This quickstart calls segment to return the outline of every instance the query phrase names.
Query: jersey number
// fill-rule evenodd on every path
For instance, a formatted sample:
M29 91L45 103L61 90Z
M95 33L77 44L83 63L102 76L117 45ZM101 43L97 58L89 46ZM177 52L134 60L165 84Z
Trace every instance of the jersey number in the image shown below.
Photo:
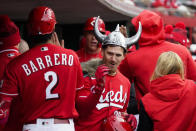
M57 87L58 78L56 73L52 71L49 71L45 73L44 76L45 80L51 83L47 86L46 91L46 100L49 99L54 99L59 98L59 94L57 93L52 93L54 94L51 93L53 89ZM52 77L52 80L49 78Z

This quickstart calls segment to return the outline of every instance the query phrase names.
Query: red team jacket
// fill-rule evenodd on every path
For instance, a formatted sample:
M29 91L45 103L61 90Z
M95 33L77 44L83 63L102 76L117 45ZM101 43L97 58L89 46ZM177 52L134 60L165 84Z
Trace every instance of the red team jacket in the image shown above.
M9 63L6 70L6 76L3 81L3 85L0 90L0 94L6 96L8 95L12 97L19 96L23 106L21 108L22 123L27 123L33 121L37 118L74 118L78 116L78 114L75 108L75 96L76 88L81 88L83 85L82 79L83 79L82 71L77 55L73 51L66 49L50 44L43 44L35 47L21 55Z
M164 40L164 27L162 22L162 18L154 13L145 13L149 11L144 11L146 12L141 13L141 15L136 17L132 20L132 22L137 28L137 20L141 22L142 24L142 32L141 36L139 40L139 50L136 51L131 53L127 54L125 58L121 63L119 67L120 72L132 81L134 81L136 93L136 98L139 102L142 96L149 92L150 80L150 78L155 68L158 58L159 57L161 53L168 51L172 51L178 54L181 58L184 64L186 73L185 71L186 78L193 79L191 80L196 80L196 65L192 58L192 57L189 51L184 46L171 43Z
M196 106L195 102L196 98L196 85L193 81L189 80L182 80L179 75L175 74L170 74L172 75L167 75L159 78L153 81L150 87L151 88L151 92L147 94L142 98L142 102L144 106L146 112L153 122L154 127L154 131L195 131L196 129Z
M86 112L84 111L88 110L85 115L79 116L79 119L75 122L76 131L99 131L103 130L102 125L105 119L116 111L121 111L125 112L128 105L130 90L130 81L119 72L114 76L111 76L107 75L105 81L105 87L101 95L98 99L97 103L85 102L87 103L86 108L85 110L80 108L81 100L80 102L81 97L82 99L88 96L91 92L91 86L85 86L85 88L83 88L77 91L76 104L78 105L78 109L76 109L80 112ZM88 109L94 104L95 105L90 112ZM87 85L89 78L86 78L87 80L85 85Z
M78 55L79 59L80 62L84 62L88 61L93 58L102 58L101 50L98 54L90 54L86 53L84 48L82 48L75 53Z

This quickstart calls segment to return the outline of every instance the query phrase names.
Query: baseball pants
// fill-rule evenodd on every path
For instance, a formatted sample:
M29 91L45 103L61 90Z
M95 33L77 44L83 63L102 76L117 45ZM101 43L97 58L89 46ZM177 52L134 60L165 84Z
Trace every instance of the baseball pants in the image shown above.
M23 125L23 131L75 131L73 120L74 119L69 119L69 123L54 123L54 119L52 118L48 119L37 119L35 124L27 124Z

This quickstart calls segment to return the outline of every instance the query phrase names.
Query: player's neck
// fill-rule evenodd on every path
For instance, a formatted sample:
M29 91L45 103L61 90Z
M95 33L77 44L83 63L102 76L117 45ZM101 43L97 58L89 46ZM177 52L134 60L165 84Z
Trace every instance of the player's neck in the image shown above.
M107 75L114 76L118 73L115 71L109 71L109 74Z

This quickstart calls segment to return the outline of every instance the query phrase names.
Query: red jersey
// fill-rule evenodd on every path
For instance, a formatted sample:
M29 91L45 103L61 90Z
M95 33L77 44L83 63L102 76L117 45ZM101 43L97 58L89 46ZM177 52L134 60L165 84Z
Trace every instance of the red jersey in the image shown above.
M80 62L84 62L88 61L93 58L102 58L101 50L98 54L88 54L85 50L85 48L82 48L75 53L78 55L79 59Z
M111 115L116 111L126 111L127 106L128 106L130 91L130 84L129 80L125 77L119 72L116 72L118 73L114 76L112 76L106 75L105 80L105 87L101 95L93 109L85 115L79 116L79 118L76 122L76 131L99 131L103 130L102 127L102 125L104 121L107 117ZM83 112L85 111L81 111L80 106L81 103L78 103L81 96L83 98L88 96L91 91L91 86L86 86L86 84L85 83L85 88L82 89L77 92L77 94L83 94L81 95L77 95L76 100L77 98L76 102L78 109L79 112ZM91 108L89 107L94 103L86 102L89 104L85 107L87 108ZM87 92L85 93L80 93L82 92ZM87 91L88 89L88 93Z
M157 79L152 81L150 86L151 90L151 92L147 94L142 98L142 102L144 106L146 112L153 122L153 125L154 131L195 131L196 129L196 116L195 118L196 110L195 111L196 107L195 101L196 97L196 84L192 81L187 79L183 80L181 78L178 74L169 74L171 75L166 75Z
M21 55L9 63L6 70L6 76L3 81L3 85L0 90L0 94L14 97L19 95L22 105L25 105L21 108L22 116L22 122L27 123L33 121L37 118L73 118L78 116L77 112L75 108L75 96L76 88L80 88L83 86L82 81L83 77L82 75L82 71L77 55L71 50L66 49L50 44L44 44L35 47Z

